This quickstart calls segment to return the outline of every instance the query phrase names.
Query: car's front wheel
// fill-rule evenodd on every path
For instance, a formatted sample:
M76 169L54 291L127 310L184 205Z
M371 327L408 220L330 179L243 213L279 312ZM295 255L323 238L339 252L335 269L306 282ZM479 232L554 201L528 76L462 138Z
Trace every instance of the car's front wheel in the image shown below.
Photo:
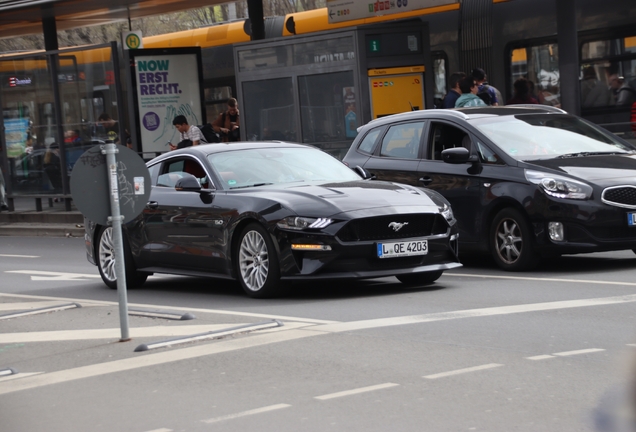
M492 256L499 267L508 271L521 271L530 270L537 265L539 258L532 248L531 241L531 233L529 225L522 213L515 209L507 208L502 210L497 214L492 223L490 233L490 245Z
M117 285L115 250L113 231L112 227L102 227L99 232L98 236L97 251L97 263L100 274L105 284L112 289L116 289ZM126 282L127 289L134 288L141 286L147 279L149 273L138 272L135 267L129 247L124 239L124 255Z
M238 240L238 246L235 257L236 271L240 284L247 295L254 298L265 298L274 296L280 292L280 271L277 254L271 237L259 223L251 223L242 231Z
M409 286L418 285L425 285L433 283L441 277L444 271L440 270L438 271L432 271L413 274L399 275L396 276L397 279L404 284Z

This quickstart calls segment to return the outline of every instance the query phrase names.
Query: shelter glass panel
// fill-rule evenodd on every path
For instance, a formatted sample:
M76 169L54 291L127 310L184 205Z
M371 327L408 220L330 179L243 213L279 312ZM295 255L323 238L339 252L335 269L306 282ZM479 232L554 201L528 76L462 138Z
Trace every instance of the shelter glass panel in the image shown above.
M262 69L266 69L284 67L288 67L292 65L291 45L287 45L285 46L275 46L260 48L242 50L238 51L239 70L242 72Z
M243 94L244 104L243 111L248 121L246 125L246 135L249 140L275 140L298 141L297 127L295 119L297 108L294 102L292 78L288 77L276 79L243 82Z
M302 65L320 63L329 63L351 61L355 60L355 51L352 37L344 37L293 44L293 61L294 65Z
M302 136L303 142L311 144L341 142L343 147L348 148L357 134L358 123L357 118L357 106L360 102L356 100L353 71L337 72L299 77L299 87L301 110Z

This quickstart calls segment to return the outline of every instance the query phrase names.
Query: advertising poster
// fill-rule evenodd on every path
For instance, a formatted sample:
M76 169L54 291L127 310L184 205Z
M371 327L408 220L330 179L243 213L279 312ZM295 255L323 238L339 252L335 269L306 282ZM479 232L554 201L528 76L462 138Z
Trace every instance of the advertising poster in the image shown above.
M7 158L16 158L25 153L27 136L27 132L29 125L29 119L4 119L5 133L5 140L7 148Z
M136 101L141 144L141 151L146 152L164 152L169 150L168 141L176 145L180 140L180 136L172 124L174 118L179 115L184 115L190 125L199 125L204 121L202 103L202 93L200 76L199 57L196 53L185 53L165 54L166 49L154 55L152 49L150 54L134 54L134 77L136 88Z
M355 138L357 134L357 121L356 102L355 91L354 87L343 87L343 98L345 119L345 133L347 138Z

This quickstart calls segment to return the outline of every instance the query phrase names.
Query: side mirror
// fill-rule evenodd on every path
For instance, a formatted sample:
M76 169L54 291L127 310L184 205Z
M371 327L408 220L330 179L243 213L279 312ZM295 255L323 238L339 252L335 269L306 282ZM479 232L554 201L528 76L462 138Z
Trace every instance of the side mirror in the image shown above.
M471 155L469 150L463 147L457 147L444 150L441 152L442 160L447 163L454 164L461 164L469 162L474 163L478 161L477 156Z
M368 171L362 167L358 165L352 169L365 180L371 180L376 179L376 176L372 174Z
M186 174L176 182L175 187L176 191L182 191L201 192L202 188L197 178L190 174Z

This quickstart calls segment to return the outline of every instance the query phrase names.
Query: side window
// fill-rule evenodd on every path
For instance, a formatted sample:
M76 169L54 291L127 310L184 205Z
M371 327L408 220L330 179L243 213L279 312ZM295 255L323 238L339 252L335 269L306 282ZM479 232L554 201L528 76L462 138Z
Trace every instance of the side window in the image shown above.
M385 157L408 159L417 159L418 157L421 138L424 122L413 122L400 124L390 127L382 141L380 156Z
M368 133L366 135L359 145L358 150L363 153L368 154L372 154L374 150L377 139L381 131L381 128L377 128L372 130Z
M481 162L485 164L503 165L504 163L499 156L495 153L489 148L482 143L476 140L476 147L478 151L479 157Z
M472 142L469 134L458 128L448 124L442 123L432 123L429 138L429 145L430 159L435 160L442 160L441 153L444 149L459 147L464 147L471 151L472 151Z
M151 185L154 186L156 185L157 176L159 172L159 169L161 164L159 163L154 165L153 165L148 168L150 176L151 181Z
M185 159L174 160L164 163L163 173L158 177L157 186L174 187L177 181L185 175L183 174L190 174L197 178L203 188L207 188L209 185L209 180L205 171L199 162L192 159L187 158Z

